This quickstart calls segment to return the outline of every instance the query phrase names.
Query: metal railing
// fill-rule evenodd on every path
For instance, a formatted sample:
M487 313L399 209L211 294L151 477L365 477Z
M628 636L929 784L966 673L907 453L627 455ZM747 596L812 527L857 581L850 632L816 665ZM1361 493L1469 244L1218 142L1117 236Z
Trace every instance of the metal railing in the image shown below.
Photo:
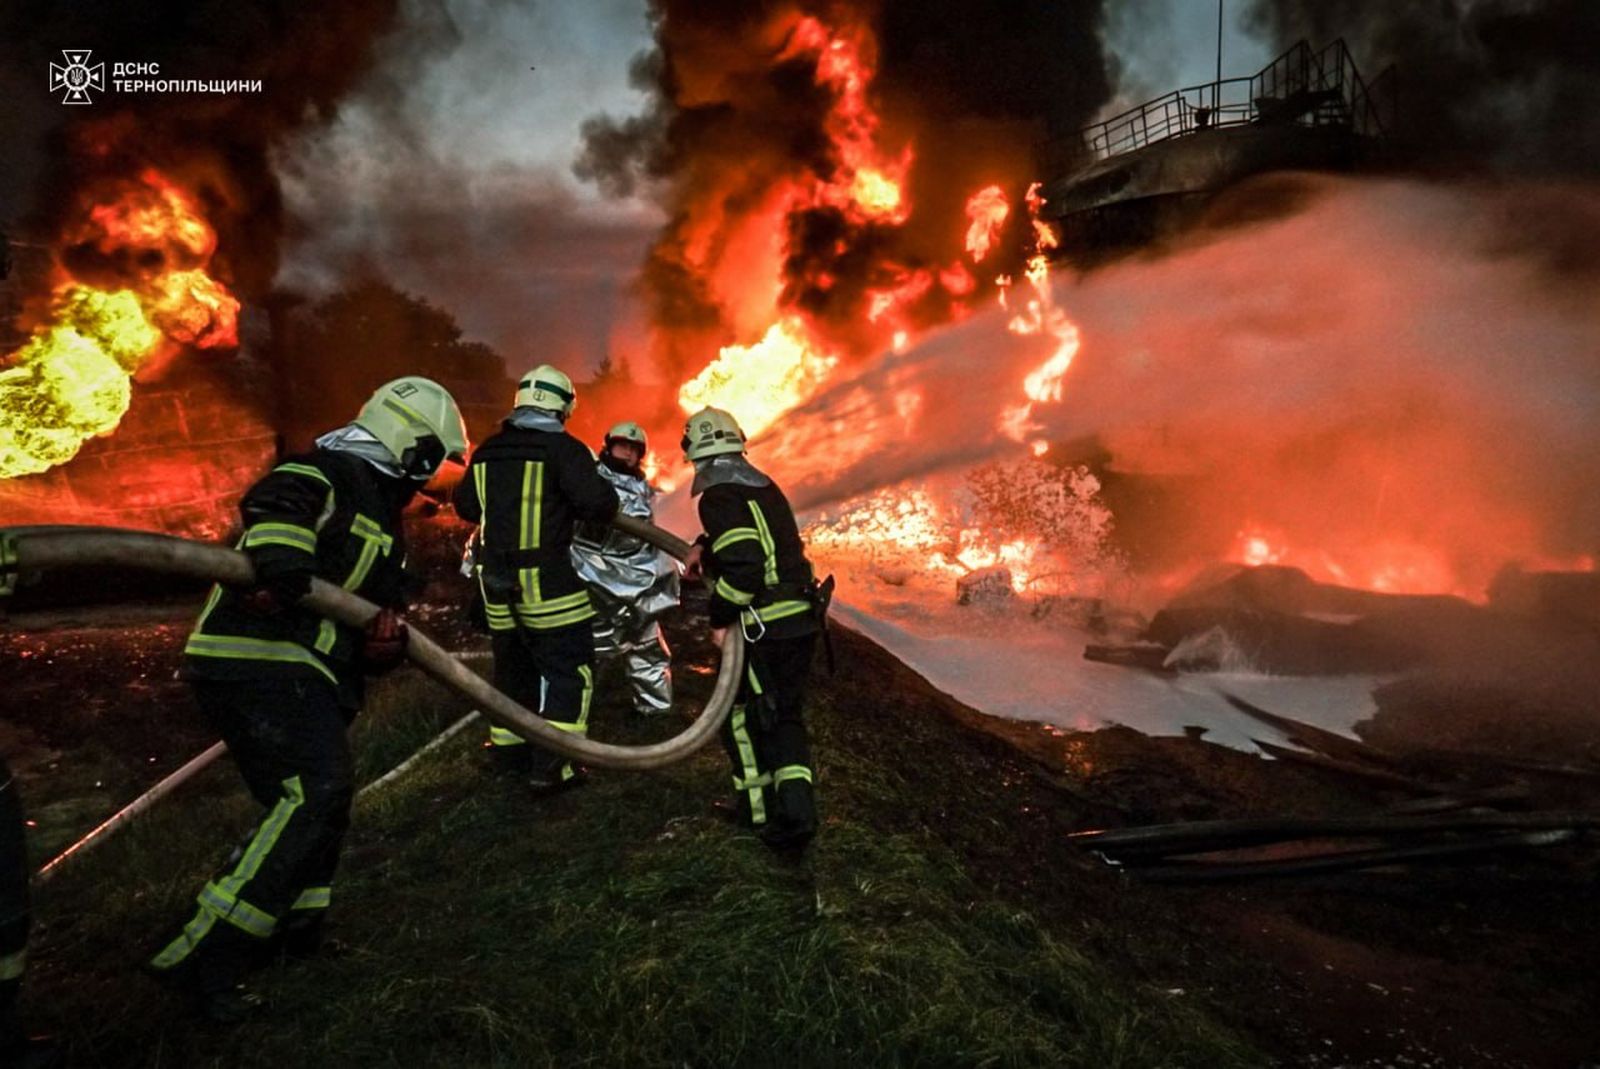
M1216 128L1260 124L1343 127L1363 136L1381 137L1393 121L1392 67L1370 85L1364 82L1345 43L1340 39L1316 52L1303 39L1253 76L1224 79L1176 90L1079 131L1080 142L1094 160L1101 160L1176 137Z

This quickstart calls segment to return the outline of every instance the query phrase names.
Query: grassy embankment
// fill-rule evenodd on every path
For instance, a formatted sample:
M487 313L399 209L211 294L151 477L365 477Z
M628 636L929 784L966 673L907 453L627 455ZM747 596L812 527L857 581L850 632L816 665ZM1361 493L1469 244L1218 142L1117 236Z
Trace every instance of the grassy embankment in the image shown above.
M837 676L819 675L812 720L826 827L804 861L786 864L708 808L728 780L719 747L657 775L597 772L583 790L537 802L484 767L474 730L433 754L406 778L360 799L334 909L342 956L267 970L254 979L271 1004L264 1017L228 1033L196 1026L181 1003L135 971L167 927L186 914L198 883L254 814L222 767L65 873L41 895L30 1013L71 1040L75 1066L474 1065L710 1066L737 1065L1225 1066L1262 1064L1266 1059L1207 1015L1202 1005L1141 980L1133 963L1106 949L1140 937L1110 904L1117 885L1057 842L1057 820L1036 811L1049 792L1006 745L963 726L945 711L944 699L866 642L845 637ZM372 780L465 710L427 682L405 671L379 685L357 730L362 781ZM597 737L643 740L665 729L628 721L611 680L593 718ZM678 656L682 689L695 697L709 691L708 651L685 637Z

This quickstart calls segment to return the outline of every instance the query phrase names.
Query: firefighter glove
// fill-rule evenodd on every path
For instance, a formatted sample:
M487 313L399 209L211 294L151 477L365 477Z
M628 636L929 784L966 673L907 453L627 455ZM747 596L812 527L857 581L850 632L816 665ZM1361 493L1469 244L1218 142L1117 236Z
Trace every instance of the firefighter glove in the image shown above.
M383 608L367 623L362 650L363 668L370 674L382 674L398 666L404 659L407 646L408 630L405 620L398 610L391 608Z

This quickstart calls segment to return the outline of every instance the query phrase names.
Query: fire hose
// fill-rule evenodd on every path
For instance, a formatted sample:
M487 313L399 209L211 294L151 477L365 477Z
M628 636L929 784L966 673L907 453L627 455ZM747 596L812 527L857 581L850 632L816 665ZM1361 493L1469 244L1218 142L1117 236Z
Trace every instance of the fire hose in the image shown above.
M732 706L742 676L745 650L740 628L725 629L718 680L703 712L688 728L668 740L648 745L611 745L558 729L497 689L416 628L409 628L406 655L425 673L472 701L487 720L549 750L598 767L641 771L664 767L690 756L717 733ZM0 528L0 594L24 578L52 569L106 566L155 572L246 587L255 581L249 557L236 550L159 534L114 528L53 526ZM379 606L317 578L301 605L337 622L364 628ZM682 561L691 547L680 538L637 518L618 514L611 522L620 530L651 543Z

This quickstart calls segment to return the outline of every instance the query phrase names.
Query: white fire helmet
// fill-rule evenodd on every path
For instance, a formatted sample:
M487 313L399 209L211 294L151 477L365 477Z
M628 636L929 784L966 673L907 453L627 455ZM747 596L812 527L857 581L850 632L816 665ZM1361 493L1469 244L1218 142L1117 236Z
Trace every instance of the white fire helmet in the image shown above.
M438 383L423 377L409 376L394 380L379 387L361 409L354 422L369 432L390 450L410 477L424 480L437 472L446 459L464 460L469 446L467 434L460 410L450 393Z
M680 444L687 457L691 462L718 455L744 453L746 438L733 416L724 410L708 406L689 417L685 426L684 435Z
M555 413L563 420L569 417L575 407L576 397L572 382L568 376L555 367L545 364L532 369L520 380L515 396L515 406L520 407L531 407Z

